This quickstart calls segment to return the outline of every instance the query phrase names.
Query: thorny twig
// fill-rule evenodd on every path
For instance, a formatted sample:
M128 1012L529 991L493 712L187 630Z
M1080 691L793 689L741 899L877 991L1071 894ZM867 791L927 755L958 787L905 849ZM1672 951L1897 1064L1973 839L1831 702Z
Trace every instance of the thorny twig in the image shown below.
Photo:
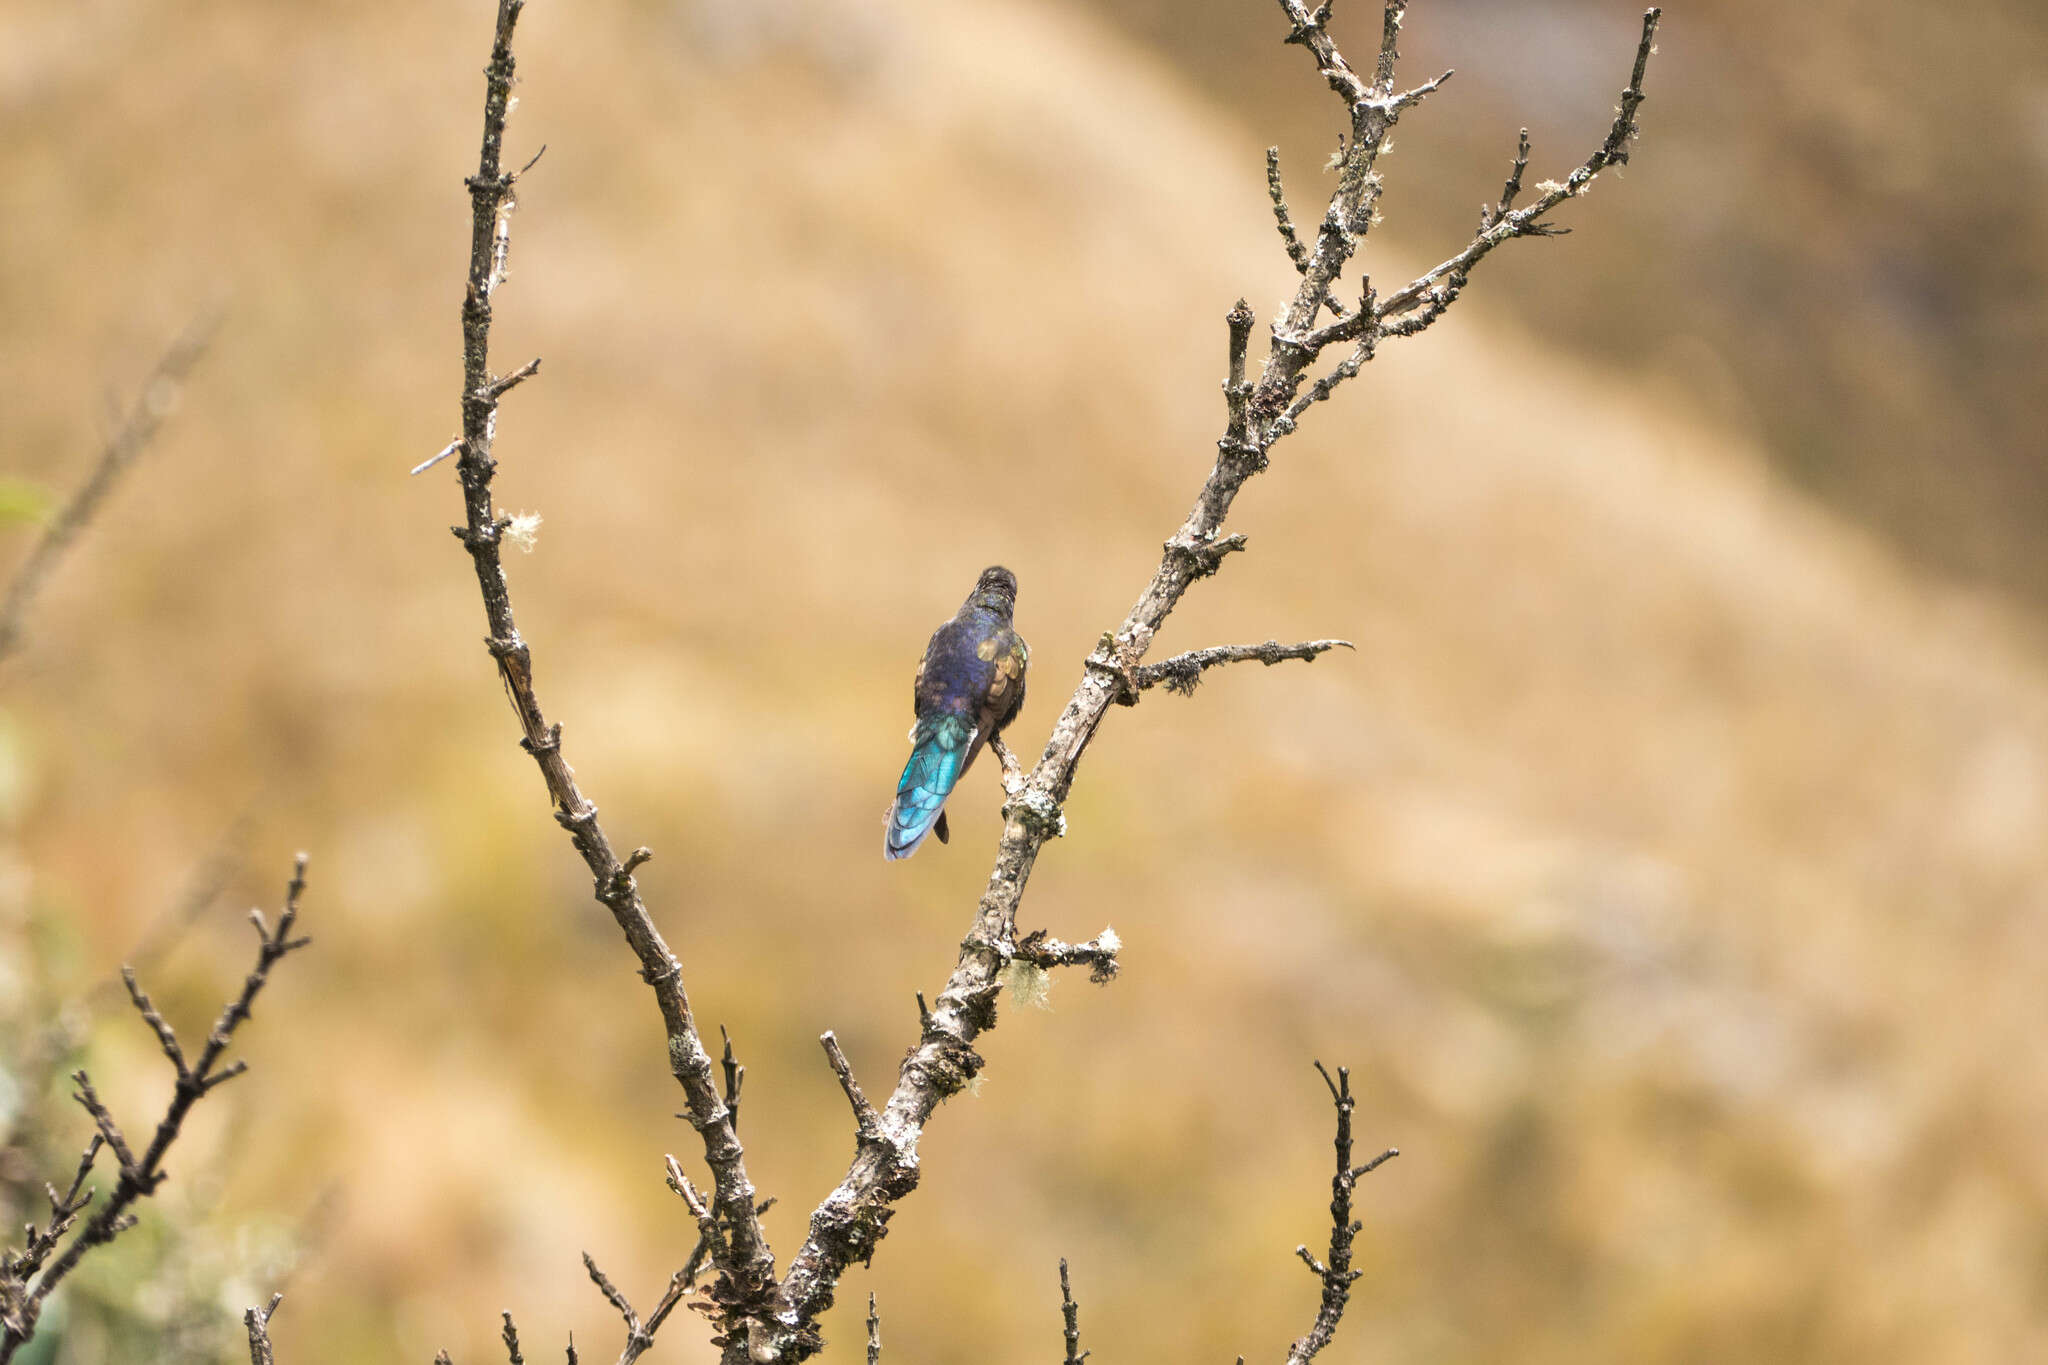
M217 327L218 312L202 318L171 343L152 370L116 430L106 442L91 474L48 524L0 597L0 661L13 653L20 645L26 615L35 596L70 546L96 514L119 479L149 446L163 423L175 407L185 381L206 350Z
M1160 565L1119 628L1105 635L1029 774L1003 749L1006 825L989 880L946 986L928 1006L920 995L921 1036L901 1065L895 1087L879 1109L867 1102L835 1048L827 1047L854 1109L860 1138L848 1172L811 1215L803 1243L778 1281L726 1100L720 1096L683 989L679 965L649 918L631 874L643 855L620 862L562 755L560 728L546 722L534 692L531 653L515 629L499 548L511 521L497 512L490 494L497 401L533 365L499 379L487 367L492 292L503 277L513 183L500 161L513 68L511 37L523 0L500 0L478 174L471 179L473 222L469 289L464 308L463 434L454 444L467 521L456 533L472 557L484 601L490 650L562 823L595 879L595 892L631 943L663 1014L672 1064L714 1176L712 1197L692 1201L719 1277L708 1297L727 1362L802 1361L822 1348L818 1325L847 1266L871 1255L899 1201L919 1182L918 1140L935 1107L968 1084L983 1064L973 1045L992 1026L1005 968L1019 957L1016 913L1039 852L1065 825L1061 811L1079 762L1108 710L1153 680L1190 684L1206 665L1261 655L1184 656L1147 668L1142 661L1185 591L1245 544L1222 528L1238 493L1311 407L1360 372L1384 338L1415 335L1443 315L1478 261L1508 238L1546 233L1545 214L1585 189L1604 167L1626 161L1659 11L1647 12L1633 76L1607 141L1561 185L1546 186L1527 208L1512 208L1512 192L1459 254L1382 299L1362 280L1355 308L1336 298L1334 286L1376 219L1382 188L1376 163L1399 116L1440 87L1450 72L1403 92L1393 84L1405 0L1387 0L1370 82L1348 66L1327 30L1329 6L1280 0L1294 42L1304 46L1347 109L1348 124L1327 209L1309 241L1292 228L1274 161L1268 174L1275 215L1301 282L1273 325L1259 378L1247 377L1253 313L1241 300L1230 312L1225 429L1213 467L1184 523L1165 543ZM645 1330L593 1269L593 1276L627 1318L630 1348ZM1275 648L1279 657L1311 658L1331 641ZM1308 371L1334 346L1345 358L1311 383Z
M1318 1313L1310 1332L1292 1344L1287 1359L1288 1365L1305 1365L1331 1341L1348 1303L1351 1286L1362 1273L1351 1265L1353 1242L1362 1225L1352 1218L1352 1196L1357 1180L1399 1154L1397 1149L1389 1149L1360 1167L1352 1167L1352 1118L1355 1102L1350 1089L1348 1068L1340 1068L1334 1082L1320 1061L1314 1064L1329 1088L1336 1111L1335 1162L1330 1209L1332 1224L1326 1262L1317 1260L1303 1244L1295 1253L1323 1283Z
M756 1200L727 1104L715 1084L713 1062L698 1033L677 962L645 907L632 871L648 856L642 850L622 862L562 752L561 728L547 721L537 698L531 650L518 632L499 550L511 521L493 503L494 439L499 401L514 384L535 372L538 361L501 377L488 368L493 295L504 276L517 174L503 170L502 152L515 70L512 39L524 0L499 0L486 94L478 170L467 182L472 202L471 256L462 315L464 368L457 464L466 522L454 532L471 557L481 592L488 630L486 642L523 731L522 745L537 763L560 822L594 878L594 895L612 915L636 955L662 1015L672 1071L686 1098L689 1120L700 1136L713 1179L712 1208L724 1233L712 1251L719 1276L709 1294L726 1327L718 1340L734 1361L746 1358L745 1325L763 1317L775 1288L775 1262L756 1212ZM651 1335L665 1314L656 1313L628 1336Z
M1241 300L1228 314L1227 422L1216 462L1183 525L1167 540L1159 567L1120 627L1106 635L1054 726L1041 759L1006 802L1004 832L989 880L947 986L922 1014L922 1036L901 1065L897 1086L881 1109L881 1141L861 1144L845 1177L820 1205L781 1285L766 1343L779 1358L800 1359L817 1349L816 1323L846 1266L871 1253L899 1199L917 1183L918 1139L937 1104L966 1086L983 1065L973 1043L995 1024L995 1001L1014 951L1017 910L1040 849L1063 828L1062 807L1081 757L1110 707L1123 698L1161 627L1192 583L1217 571L1226 555L1243 548L1242 536L1222 534L1231 505L1246 482L1267 466L1269 448L1292 431L1308 403L1297 404L1308 370L1329 346L1343 345L1348 358L1310 389L1310 404L1359 371L1384 334L1410 335L1427 324L1396 316L1431 306L1430 321L1449 304L1449 269L1442 267L1380 302L1365 285L1356 311L1334 310L1333 285L1372 224L1380 191L1375 163L1398 116L1442 85L1443 75L1404 93L1394 90L1396 44L1406 5L1387 0L1381 44L1370 85L1348 66L1327 32L1328 6L1311 11L1301 0L1279 0L1292 26L1289 39L1306 47L1351 117L1336 186L1312 243L1301 243L1300 283L1292 300L1272 325L1268 356L1255 383L1246 376L1252 313ZM1648 12L1630 89L1604 147L1576 171L1563 194L1550 191L1485 232L1457 258L1459 275L1509 235L1532 235L1539 218L1627 154L1658 11ZM1323 312L1335 312L1335 321L1317 326Z
M257 959L238 996L223 1008L196 1060L189 1060L182 1044L129 971L123 975L132 1000L177 1074L173 1097L148 1146L138 1158L84 1071L75 1072L76 1098L92 1118L97 1131L82 1158L70 1191L62 1197L51 1189L52 1219L40 1234L31 1227L25 1251L0 1257L0 1365L5 1365L32 1336L48 1296L94 1247L107 1243L134 1224L133 1204L155 1192L165 1178L162 1162L194 1104L247 1069L244 1061L218 1065L236 1029L246 1020L275 963L312 940L292 937L305 884L306 856L300 854L274 932L260 911L250 912L259 940ZM118 1162L112 1194L59 1253L56 1245L94 1192L79 1190L103 1144Z

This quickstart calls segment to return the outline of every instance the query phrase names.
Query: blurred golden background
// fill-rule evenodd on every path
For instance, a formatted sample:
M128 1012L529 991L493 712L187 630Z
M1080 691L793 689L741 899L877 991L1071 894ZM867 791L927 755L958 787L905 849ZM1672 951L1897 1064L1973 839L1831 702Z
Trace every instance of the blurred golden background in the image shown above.
M1405 1151L1363 1187L1358 1294L1330 1358L1362 1362L2019 1361L2048 1353L2048 1072L2040 1063L2048 795L2048 460L2048 18L2035 5L1713 1L1668 13L1635 162L1569 211L1574 236L1499 252L1451 316L1317 410L1238 506L1252 548L1176 613L1162 648L1339 634L1358 654L1217 675L1191 700L1155 696L1106 725L1026 901L1025 925L1124 937L1126 974L1105 990L1062 978L1045 1013L1006 1006L980 1090L945 1107L924 1142L925 1179L827 1324L829 1360L860 1359L859 1299L878 1293L889 1359L1019 1362L1059 1351L1055 1260L1067 1255L1098 1360L1275 1359L1312 1318L1317 1287L1290 1253L1326 1236L1330 1110L1311 1058L1355 1069L1361 1146ZM405 475L454 434L461 285L490 3L18 0L0 10L0 447L16 501L75 487L124 399L171 336L225 292L228 318L169 427L50 586L0 681L0 1115L24 1156L75 1151L88 1129L59 1073L81 1063L132 1128L154 1121L170 1079L145 1030L99 991L240 821L241 870L148 977L176 1022L196 1033L248 965L247 905L275 906L297 847L313 854L305 921L317 948L282 965L243 1043L254 1070L200 1110L140 1228L78 1282L45 1347L55 1361L237 1357L242 1308L289 1284L274 1332L282 1361L494 1360L501 1307L543 1359L573 1330L588 1359L611 1359L620 1329L578 1265L586 1248L645 1306L694 1241L659 1161L693 1154L649 999L550 813L485 654L451 466ZM510 574L544 698L615 839L657 850L641 879L707 1025L730 1024L749 1072L741 1133L784 1255L853 1145L817 1033L836 1028L870 1091L884 1090L968 923L998 827L995 774L977 770L953 806L954 843L887 867L877 849L922 642L991 561L1015 568L1035 667L1017 747L1033 752L1095 638L1124 614L1212 460L1229 302L1271 312L1293 279L1272 231L1260 157L1276 141L1305 217L1338 124L1335 103L1261 0L642 0L537 4L523 23L509 160L550 149L522 189L496 359L548 364L504 409L499 499L545 522ZM1367 269L1401 279L1462 244L1527 123L1536 179L1563 174L1605 132L1640 12L1609 0L1421 0L1403 45L1409 75L1459 74L1400 129ZM697 1321L675 1321L651 1358L708 1360ZM1347 5L1336 31L1360 56L1375 7Z

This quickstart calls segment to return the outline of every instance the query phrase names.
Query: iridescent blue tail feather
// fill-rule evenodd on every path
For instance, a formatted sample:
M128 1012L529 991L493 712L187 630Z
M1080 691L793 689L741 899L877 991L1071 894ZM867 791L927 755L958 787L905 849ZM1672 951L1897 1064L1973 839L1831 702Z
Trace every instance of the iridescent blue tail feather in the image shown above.
M914 747L901 777L889 817L885 839L885 859L895 860L909 857L936 827L944 841L943 805L960 777L971 751L976 729L964 717L948 714L920 719L913 732Z

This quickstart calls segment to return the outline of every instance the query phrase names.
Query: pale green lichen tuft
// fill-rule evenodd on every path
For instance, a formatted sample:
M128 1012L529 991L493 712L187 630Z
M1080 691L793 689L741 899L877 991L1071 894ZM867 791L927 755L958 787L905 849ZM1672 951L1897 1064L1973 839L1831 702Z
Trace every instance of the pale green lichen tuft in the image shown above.
M1011 960L1003 970L1003 980L1014 1002L1020 1005L1049 1010L1049 998L1052 982L1051 974L1034 964L1020 958Z

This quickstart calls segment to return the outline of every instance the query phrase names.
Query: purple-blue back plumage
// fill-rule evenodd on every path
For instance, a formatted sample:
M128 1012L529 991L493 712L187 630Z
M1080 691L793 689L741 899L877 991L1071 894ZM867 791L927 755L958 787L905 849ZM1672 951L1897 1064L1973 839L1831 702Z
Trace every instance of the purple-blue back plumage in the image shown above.
M1024 698L1028 650L1011 625L1017 582L1007 569L994 567L984 572L960 610L933 634L914 681L913 698L917 722L912 732L913 749L901 777L885 831L885 857L891 860L909 857L930 833L947 842L944 803L984 745L1014 718Z

